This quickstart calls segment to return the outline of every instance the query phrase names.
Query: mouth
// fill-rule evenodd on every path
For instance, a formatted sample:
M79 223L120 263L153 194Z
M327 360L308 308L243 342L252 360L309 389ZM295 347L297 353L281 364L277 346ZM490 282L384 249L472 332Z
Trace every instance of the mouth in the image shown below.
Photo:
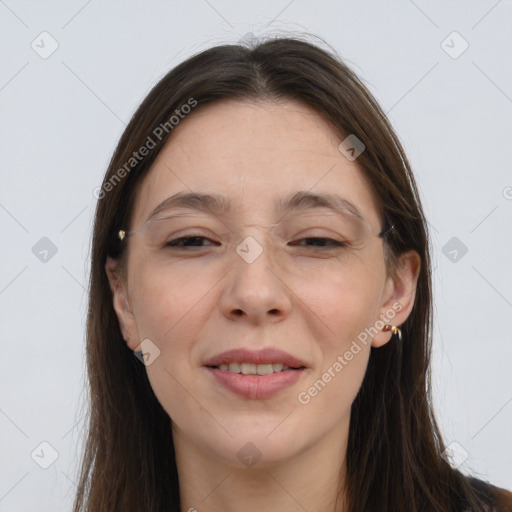
M305 366L293 367L280 363L262 363L258 364L245 362L241 363L234 362L229 364L225 363L215 366L207 366L207 367L220 370L220 371L229 372L245 375L257 375L262 376L284 372L290 370L300 370L305 369Z
M256 351L245 349L237 349L222 353L206 361L204 366L213 378L213 383L219 384L224 388L239 396L252 399L259 399L268 398L296 384L308 368L306 364L294 356L278 349L267 348Z
M298 369L307 367L306 363L298 358L280 349L267 347L258 350L241 348L237 349L233 349L219 354L209 359L203 363L204 366L216 368L225 371L231 371L236 373L265 375L271 373L283 371L283 368L290 369Z

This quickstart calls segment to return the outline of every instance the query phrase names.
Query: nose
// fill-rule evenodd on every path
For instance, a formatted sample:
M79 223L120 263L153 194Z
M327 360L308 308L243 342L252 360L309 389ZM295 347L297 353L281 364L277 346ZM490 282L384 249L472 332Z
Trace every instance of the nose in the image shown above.
M282 321L290 314L291 306L291 290L282 267L276 264L273 252L268 245L261 244L262 236L258 237L258 242L255 238L248 236L237 248L237 255L234 259L234 268L226 275L227 282L220 299L220 306L225 317L231 320L244 320L251 323L260 324L269 321L275 322ZM265 238L271 243L271 237Z

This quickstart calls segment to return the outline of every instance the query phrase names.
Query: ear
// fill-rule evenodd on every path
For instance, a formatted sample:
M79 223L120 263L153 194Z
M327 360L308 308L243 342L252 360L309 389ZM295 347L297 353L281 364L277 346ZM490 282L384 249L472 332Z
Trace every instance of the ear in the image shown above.
M402 254L399 259L399 265L395 275L389 276L386 283L385 287L383 303L381 307L379 319L391 325L399 326L405 322L413 308L415 300L417 283L421 264L421 259L418 253L413 249ZM389 342L394 333L390 331L385 332L381 330L374 337L371 344L372 347L379 347L384 345Z
M113 306L118 318L122 335L130 349L135 350L140 344L140 338L134 316L130 306L125 282L121 279L118 267L118 261L110 257L107 257L105 268L113 296Z

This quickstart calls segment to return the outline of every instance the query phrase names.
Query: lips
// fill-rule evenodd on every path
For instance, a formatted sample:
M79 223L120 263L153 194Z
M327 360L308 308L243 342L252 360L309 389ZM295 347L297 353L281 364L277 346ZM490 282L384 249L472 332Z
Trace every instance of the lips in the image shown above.
M221 353L207 360L203 365L213 379L212 384L217 383L234 394L249 399L268 399L295 385L305 373L307 367L305 362L294 356L279 349L271 348L265 348L260 350L236 349Z
M221 353L205 361L203 365L209 367L218 367L221 365L229 365L232 363L236 363L240 364L245 363L258 365L269 364L281 364L292 369L307 368L306 363L298 358L282 350L275 348L265 348L257 350L252 350L241 348Z

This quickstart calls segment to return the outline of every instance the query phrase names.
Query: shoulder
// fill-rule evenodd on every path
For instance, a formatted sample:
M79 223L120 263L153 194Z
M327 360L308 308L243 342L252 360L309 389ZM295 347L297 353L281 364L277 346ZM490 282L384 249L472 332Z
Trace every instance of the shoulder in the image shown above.
M486 511L491 512L512 512L512 492L509 491L503 488L497 487L486 481L481 480L474 477L467 477L468 482L479 498L485 505Z

